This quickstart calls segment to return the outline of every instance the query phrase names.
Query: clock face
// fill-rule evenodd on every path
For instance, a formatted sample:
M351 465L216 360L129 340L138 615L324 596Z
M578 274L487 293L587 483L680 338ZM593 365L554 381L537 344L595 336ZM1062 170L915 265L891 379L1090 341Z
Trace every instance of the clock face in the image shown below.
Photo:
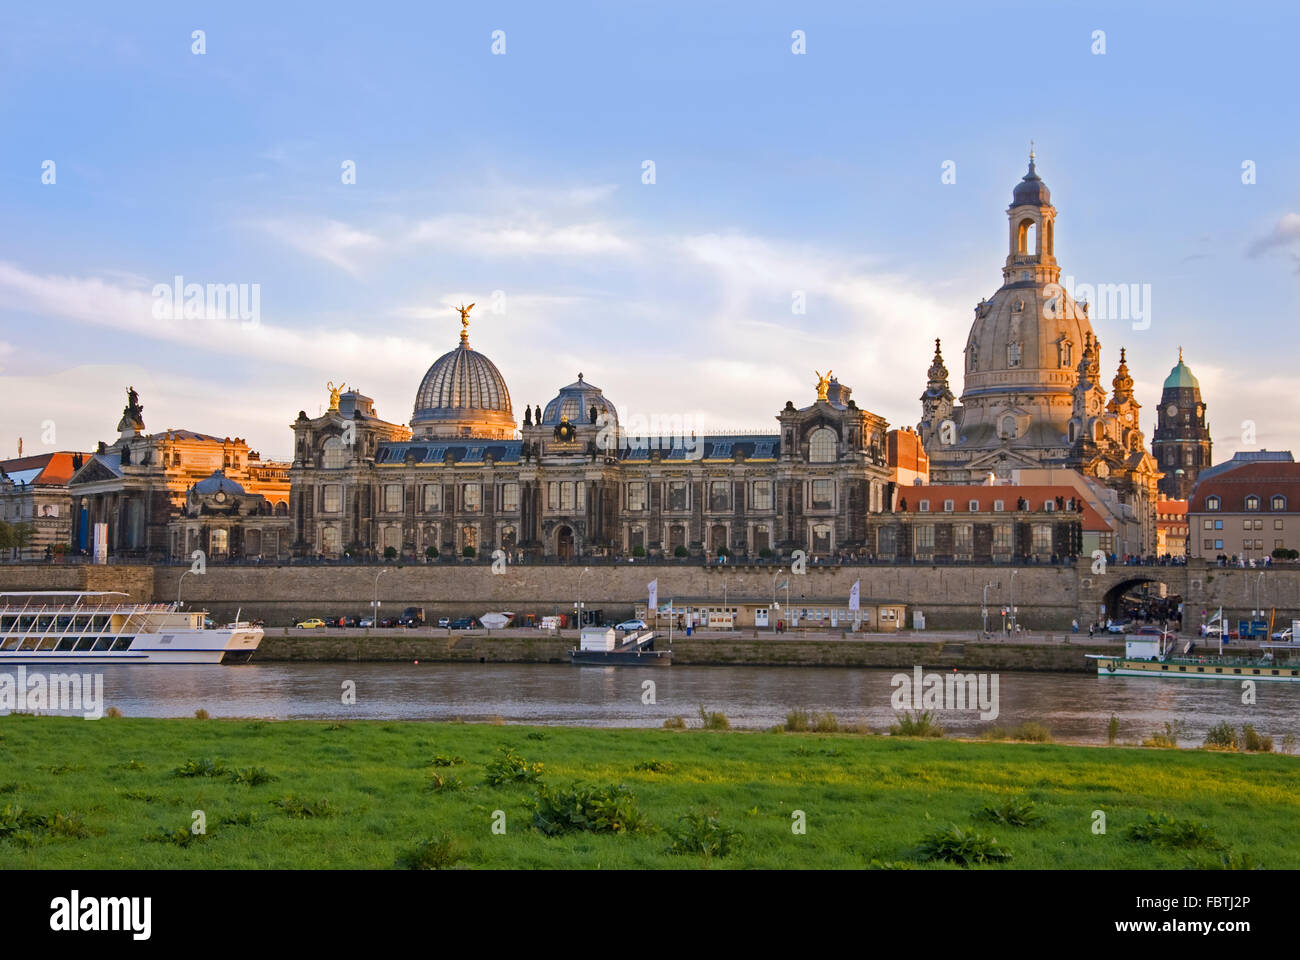
M1167 408L1167 414L1171 417L1177 416L1178 412L1178 407L1174 404L1170 403Z
M1133 419L1133 415L1131 411L1126 412L1124 417L1125 421L1131 423Z
M222 503L226 500L226 495L223 491L219 491L215 498L217 502Z

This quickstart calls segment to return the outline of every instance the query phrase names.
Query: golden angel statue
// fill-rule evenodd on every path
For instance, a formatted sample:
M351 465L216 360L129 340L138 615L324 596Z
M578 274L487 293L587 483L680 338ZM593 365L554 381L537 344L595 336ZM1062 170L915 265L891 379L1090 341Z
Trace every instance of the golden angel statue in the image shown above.
M818 377L817 390L817 398L820 402L828 400L828 389L833 371L828 370L824 377L820 372L814 371Z
M330 402L329 411L338 411L340 394L346 389L346 384L340 384L337 388L331 380L326 384L330 395Z

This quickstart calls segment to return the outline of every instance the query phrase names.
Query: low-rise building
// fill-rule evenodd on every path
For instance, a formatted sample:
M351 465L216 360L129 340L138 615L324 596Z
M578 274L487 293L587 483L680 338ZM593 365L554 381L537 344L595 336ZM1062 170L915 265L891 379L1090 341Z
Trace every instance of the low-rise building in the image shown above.
M1257 561L1272 555L1275 550L1300 548L1300 465L1288 459L1243 460L1227 469L1203 472L1189 503L1187 514L1190 556L1210 560L1221 558Z
M1179 558L1187 556L1188 538L1187 513L1189 500L1161 500L1156 503L1157 552L1158 556Z
M71 477L90 454L62 451L0 461L0 520L19 535L20 543L11 543L7 552L10 557L19 559L42 558L48 552L70 544L73 527L71 498L68 486Z

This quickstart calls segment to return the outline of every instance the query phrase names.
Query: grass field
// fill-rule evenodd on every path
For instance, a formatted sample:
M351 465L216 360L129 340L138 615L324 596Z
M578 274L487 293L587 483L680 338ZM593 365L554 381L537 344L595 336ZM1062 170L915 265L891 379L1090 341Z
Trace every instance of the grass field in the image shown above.
M470 868L857 868L872 866L960 868L917 852L925 836L955 825L984 837L955 837L942 848L1011 854L975 869L1055 868L1134 869L1251 864L1272 868L1300 868L1300 761L1293 757L1200 751L920 740L864 735L547 728L467 724L271 722L8 716L0 719L0 868L389 868L409 861ZM507 748L524 761L539 781L488 785L486 773ZM549 835L536 827L530 801L546 788L554 802L540 810L550 831L575 823L593 828ZM627 795L560 797L575 780L598 787L625 784ZM1034 821L1029 827L996 821L981 811L1002 807L1004 819ZM1134 838L1150 812L1172 817ZM1095 810L1106 814L1105 834L1094 833ZM191 830L195 810L204 814L206 833ZM806 833L795 833L795 811L803 811Z

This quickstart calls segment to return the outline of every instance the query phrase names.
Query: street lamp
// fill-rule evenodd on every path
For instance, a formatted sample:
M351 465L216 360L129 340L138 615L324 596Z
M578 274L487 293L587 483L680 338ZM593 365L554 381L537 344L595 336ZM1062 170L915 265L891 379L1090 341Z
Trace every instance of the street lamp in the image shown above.
M374 580L374 588L372 604L372 608L371 629L379 627L378 611L379 607L379 603L377 599L377 586L379 577L388 572L388 568L385 567L380 569L376 574Z
M987 593L990 588L1000 588L1000 584L988 583L984 586L982 602L982 615L983 631L986 636L988 634L987 625Z
M177 604L178 610L181 606L181 585L185 576L195 572L193 568L184 571L178 581Z
M776 591L777 589L776 582L783 570L780 567L773 578L773 594L772 611L779 611L780 607L776 600ZM776 617L770 617L771 622L770 625L774 634L776 629Z
M582 579L591 568L587 567L580 574L577 594L578 594L576 606L577 606L577 616L579 631L583 625L581 591Z
M1010 589L1009 587L1010 601L1011 632L1013 636L1016 631L1017 619L1014 598L1014 580L1019 570L1012 570L1010 577Z

